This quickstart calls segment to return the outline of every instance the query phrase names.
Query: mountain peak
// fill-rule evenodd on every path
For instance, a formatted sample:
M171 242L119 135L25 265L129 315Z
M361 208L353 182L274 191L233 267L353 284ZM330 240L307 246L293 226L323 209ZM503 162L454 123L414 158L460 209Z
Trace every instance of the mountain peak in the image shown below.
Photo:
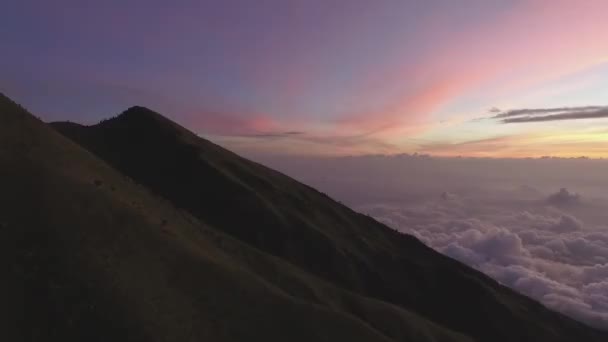
M142 133L145 132L160 132L160 131L174 135L178 135L183 129L170 119L148 108L141 106L132 106L115 117L105 120L103 120L97 124L92 126L100 129L109 128Z
M122 113L122 115L137 114L155 114L159 115L157 113L146 107L136 105L130 107Z
M157 119L162 116L162 115L148 108L141 106L136 106L129 107L129 108L118 115L114 119L124 119L135 120L148 119L152 118ZM113 119L107 120L109 121Z

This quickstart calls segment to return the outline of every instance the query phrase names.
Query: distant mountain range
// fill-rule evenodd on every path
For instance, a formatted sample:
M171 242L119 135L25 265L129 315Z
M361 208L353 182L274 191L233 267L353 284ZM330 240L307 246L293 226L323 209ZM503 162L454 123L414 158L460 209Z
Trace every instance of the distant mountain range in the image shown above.
M240 157L192 133L159 114L142 107L133 107L116 117L89 127L67 122L44 124L6 97L0 95L0 264L5 276L0 284L0 339L10 341L436 341L608 341L608 334L558 314L498 283L483 274L430 249L414 237L397 232L364 215L355 212L319 192L280 173Z

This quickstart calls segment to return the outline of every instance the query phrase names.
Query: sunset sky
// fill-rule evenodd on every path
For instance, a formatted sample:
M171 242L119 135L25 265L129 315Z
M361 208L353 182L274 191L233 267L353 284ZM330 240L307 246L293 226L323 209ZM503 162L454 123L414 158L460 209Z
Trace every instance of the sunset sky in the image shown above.
M608 157L608 5L608 0L493 0L419 0L215 0L109 0L105 1L63 0L46 1L8 0L0 13L0 90L46 120L70 120L89 124L116 114L133 105L142 105L161 112L199 134L243 153L335 155L426 153L434 155L504 157L575 156Z

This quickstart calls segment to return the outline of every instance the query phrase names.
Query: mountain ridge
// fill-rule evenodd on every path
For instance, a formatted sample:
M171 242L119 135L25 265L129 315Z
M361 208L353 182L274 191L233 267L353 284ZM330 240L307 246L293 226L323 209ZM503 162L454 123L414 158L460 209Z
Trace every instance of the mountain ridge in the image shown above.
M466 342L470 339L392 305L350 293L307 274L281 260L254 249L212 228L137 184L5 98L0 97L0 263L6 279L0 283L0 338L9 341L172 341L199 340L226 341L258 340L275 341L343 340L388 342L397 340Z
M503 286L486 276L432 250L413 237L398 233L370 218L342 206L321 193L286 176L243 158L199 137L161 115L143 107L132 107L127 112L94 126L71 126L61 123L51 123L53 127L103 159L115 168L208 224L246 243L349 291L399 306L412 311L438 324L483 341L491 339L497 341L535 340L570 341L589 329L589 341L599 337L602 333L547 309L540 304ZM465 306L473 314L461 315ZM528 327L521 332L514 328L522 325ZM256 229L244 229L249 224L256 224ZM543 323L533 323L540 317Z

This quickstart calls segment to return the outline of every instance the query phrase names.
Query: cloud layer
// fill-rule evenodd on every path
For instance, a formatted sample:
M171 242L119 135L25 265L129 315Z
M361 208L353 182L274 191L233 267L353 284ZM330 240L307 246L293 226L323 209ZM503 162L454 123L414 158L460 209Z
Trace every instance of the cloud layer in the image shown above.
M486 205L471 199L440 199L420 205L409 206L383 205L373 205L359 208L394 228L416 236L428 245L489 275L504 284L543 303L551 308L598 327L608 328L608 230L587 229L580 219L550 206L537 205L525 210L514 210L509 207ZM472 209L478 211L477 216L468 214Z
M362 212L367 213L393 228L415 236L436 250L480 270L502 283L541 302L548 307L594 326L608 329L608 212L608 187L605 183L608 161L573 159L503 160L455 158L433 158L425 156L401 156L397 157L370 156L364 157L271 161L267 163L324 191Z

